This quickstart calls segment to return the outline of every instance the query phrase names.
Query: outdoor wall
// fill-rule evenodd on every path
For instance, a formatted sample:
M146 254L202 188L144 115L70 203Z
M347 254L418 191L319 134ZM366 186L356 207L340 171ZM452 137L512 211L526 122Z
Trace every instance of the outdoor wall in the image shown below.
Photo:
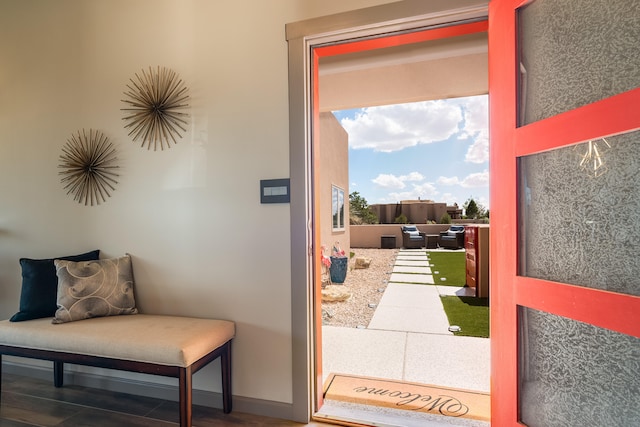
M331 256L331 249L335 242L339 242L339 246L348 254L350 245L349 210L349 178L348 137L347 133L331 112L320 113L320 140L319 147L321 168L319 172L320 178L320 208L321 216L320 220L321 236L321 242L328 248L324 255ZM334 229L332 225L332 186L337 186L344 191L345 227L341 229Z
M381 248L381 236L395 236L396 248L402 247L402 241L401 224L375 224L371 225L350 225L351 248ZM446 231L450 226L450 224L416 224L418 230L427 234L439 234L440 231ZM452 220L452 224L460 225L473 224L486 224L485 220Z
M21 279L19 257L53 257L100 248L104 258L132 254L136 282L135 293L141 312L232 319L238 324L233 353L233 392L244 411L256 411L255 402L273 402L285 415L292 400L292 378L290 213L288 204L260 204L259 180L289 177L288 77L285 23L381 4L389 0L94 0L0 0L0 195L0 315L6 319L18 310ZM156 66L173 68L189 87L189 125L183 138L169 150L148 150L133 142L123 127L123 93L136 72ZM100 129L117 148L119 182L105 203L95 206L80 205L64 192L58 173L60 151L72 134L83 129ZM219 391L217 362L194 377L195 390ZM113 371L87 370L95 374L133 379L139 376ZM174 383L151 376L144 381ZM28 365L29 360L8 360Z
M350 226L351 232L351 248L381 248L381 236L395 236L396 248L402 247L402 236L400 224L377 224L373 225L354 225ZM427 234L439 234L440 231L444 231L449 228L450 224L417 224L418 230Z

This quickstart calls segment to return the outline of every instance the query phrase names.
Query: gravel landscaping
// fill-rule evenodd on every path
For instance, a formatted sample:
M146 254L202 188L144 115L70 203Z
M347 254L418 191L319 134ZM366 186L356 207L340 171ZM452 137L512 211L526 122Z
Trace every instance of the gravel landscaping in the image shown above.
M390 277L399 249L383 249L351 248L355 255L350 259L348 272L344 284L334 284L327 287L328 288L332 286L348 292L352 295L345 301L337 302L323 302L323 324L328 325L346 327L367 327L382 296ZM355 269L354 266L356 257L364 257L372 259L369 268L363 269Z

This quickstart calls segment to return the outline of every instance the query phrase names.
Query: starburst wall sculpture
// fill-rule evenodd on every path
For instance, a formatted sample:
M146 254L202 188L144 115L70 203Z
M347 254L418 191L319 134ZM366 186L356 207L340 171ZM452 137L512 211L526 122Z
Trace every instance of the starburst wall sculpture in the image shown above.
M63 176L61 180L68 194L73 194L75 200L84 205L93 205L105 201L106 197L110 197L110 191L115 190L116 179L118 175L113 170L119 167L114 164L117 159L115 149L106 136L100 132L90 129L88 135L83 128L82 132L78 131L77 135L73 134L62 149L59 167L65 170L58 173Z
M135 79L130 79L131 84L127 86L128 90L123 94L128 98L121 100L129 106L122 109L130 114L123 118L127 123L124 128L129 130L129 136L133 136L133 141L141 140L141 146L150 149L153 145L154 151L159 147L163 151L165 147L170 148L170 142L177 143L176 137L182 138L181 132L186 132L188 114L178 111L189 106L186 102L188 98L187 88L175 72L169 69L159 67L155 70L150 67L148 71L142 70L140 75L135 74Z

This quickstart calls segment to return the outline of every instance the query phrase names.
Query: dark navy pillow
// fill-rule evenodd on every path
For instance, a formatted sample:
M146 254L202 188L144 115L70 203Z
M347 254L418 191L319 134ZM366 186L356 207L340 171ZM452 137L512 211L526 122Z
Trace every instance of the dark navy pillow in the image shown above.
M99 259L99 249L82 254L48 259L37 259L21 258L20 263L22 270L22 284L19 311L10 318L10 321L15 322L47 317L53 317L57 309L57 292L58 280L54 263L55 259L75 261L89 261Z

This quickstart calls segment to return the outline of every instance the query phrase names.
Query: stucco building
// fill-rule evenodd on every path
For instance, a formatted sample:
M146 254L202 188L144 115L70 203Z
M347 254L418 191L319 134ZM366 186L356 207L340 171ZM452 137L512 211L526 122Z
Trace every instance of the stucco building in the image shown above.
M389 204L376 204L370 205L371 210L378 216L379 223L384 224L392 224L400 215L404 214L409 223L419 224L433 222L439 223L444 215L448 214L451 219L462 219L462 209L455 205L448 205L442 202L436 202L429 200L404 200L397 203Z

